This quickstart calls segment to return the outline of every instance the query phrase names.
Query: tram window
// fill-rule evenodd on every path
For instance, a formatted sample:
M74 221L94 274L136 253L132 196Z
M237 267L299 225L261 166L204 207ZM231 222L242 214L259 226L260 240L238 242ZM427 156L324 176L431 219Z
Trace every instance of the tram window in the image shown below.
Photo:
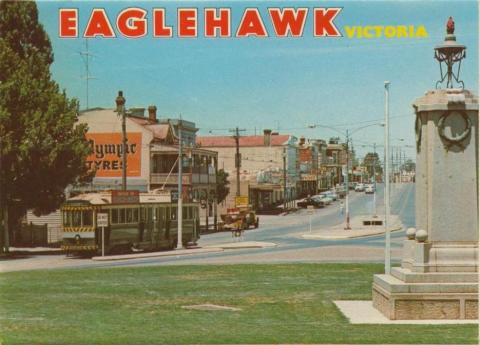
M88 211L82 211L82 225L85 226L92 226L93 224L93 212L90 210L86 210Z
M117 224L118 222L118 209L112 209L111 212L111 218L112 224Z
M118 223L123 224L124 224L126 219L125 214L125 209L118 209L119 216L118 219L119 217Z
M68 217L69 213L68 211L64 211L63 214L63 224L64 226L68 226L70 225L69 222L70 224Z
M176 220L177 218L177 207L172 207L171 210L171 218L172 220Z
M188 219L187 207L185 206L183 206L182 209L182 213L183 219Z
M72 216L71 221L71 226L78 227L82 226L81 225L81 212L79 211L73 211L71 212Z
M127 209L125 210L126 212L126 223L133 223L133 209Z
M135 208L137 209L133 209L133 222L135 223L139 222L139 209Z

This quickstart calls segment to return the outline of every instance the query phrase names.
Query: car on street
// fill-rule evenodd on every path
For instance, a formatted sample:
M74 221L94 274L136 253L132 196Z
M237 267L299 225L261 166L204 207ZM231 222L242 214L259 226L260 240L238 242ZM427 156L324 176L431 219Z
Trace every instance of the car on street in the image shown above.
M362 183L357 183L357 185L355 187L355 191L358 192L364 192L365 190L365 185Z
M338 199L338 196L336 192L334 191L327 191L319 194L324 194L331 198L334 202L335 201Z
M321 193L312 197L313 198L321 201L326 205L328 205L332 203L333 201L334 200L327 195L323 193Z
M346 191L344 187L342 186L335 188L336 193L340 199L341 199L345 198L346 194Z
M324 201L317 198L311 197L307 197L309 198L305 198L297 202L297 207L302 208L307 208L308 206L312 206L316 208L321 208L325 207L325 203Z
M372 184L370 184L366 186L365 189L365 193L368 194L373 194L375 190L374 185Z

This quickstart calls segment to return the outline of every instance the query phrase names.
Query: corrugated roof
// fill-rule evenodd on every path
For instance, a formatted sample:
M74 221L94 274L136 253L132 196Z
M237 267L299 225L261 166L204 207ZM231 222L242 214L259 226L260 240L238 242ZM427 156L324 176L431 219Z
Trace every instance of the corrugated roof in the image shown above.
M235 147L236 145L235 139L231 136L206 136L202 137L197 137L196 142L202 147ZM264 146L264 135L259 135L257 136L241 136L239 140L239 147L249 147ZM270 146L282 146L286 144L290 138L290 135L271 135Z

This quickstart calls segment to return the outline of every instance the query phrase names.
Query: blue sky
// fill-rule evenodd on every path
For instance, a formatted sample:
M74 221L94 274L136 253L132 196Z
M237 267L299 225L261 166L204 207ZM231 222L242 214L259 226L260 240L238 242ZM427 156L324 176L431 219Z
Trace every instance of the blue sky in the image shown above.
M127 2L52 2L38 1L40 20L49 34L54 49L55 61L52 67L53 76L70 97L79 98L82 108L86 106L85 69L79 52L85 49L85 39L59 39L58 34L58 8L79 8L80 28L81 33L93 8L104 7L113 24L120 10L130 6L142 7L148 11L155 7L166 7L166 22L176 28L176 7L198 7L200 16L202 7L231 7L233 33L246 7L259 7L269 33L273 34L267 11L267 7L344 7L334 22L345 36L344 25L425 25L429 38L377 39L313 38L310 12L303 38L250 38L208 39L200 37L195 39L154 39L149 35L140 39L89 39L89 50L94 56L90 63L90 74L96 78L90 81L89 107L113 107L117 90L123 90L129 107L145 107L155 103L160 117L181 117L196 122L201 134L228 134L226 129L238 126L252 134L268 127L286 133L313 138L327 138L337 133L325 128L305 129L310 123L336 127L343 132L347 128L354 130L369 121L382 118L384 109L384 80L390 80L392 144L414 145L412 101L434 87L439 75L438 63L433 59L433 47L443 41L446 21L450 15L455 19L457 40L468 47L467 58L462 65L462 77L467 88L478 94L478 9L475 1L394 1L324 2L320 1L204 2ZM383 144L383 127L373 126L357 131L352 138L358 154L363 154L370 149L360 145ZM415 149L406 147L407 155L412 157ZM199 33L202 27L200 19Z

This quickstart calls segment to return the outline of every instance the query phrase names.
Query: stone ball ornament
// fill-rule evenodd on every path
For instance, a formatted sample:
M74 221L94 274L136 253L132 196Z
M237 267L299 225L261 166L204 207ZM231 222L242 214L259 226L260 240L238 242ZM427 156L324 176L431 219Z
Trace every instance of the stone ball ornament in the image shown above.
M416 232L415 237L417 241L422 243L426 241L428 237L428 234L426 230L421 229Z
M413 240L415 239L416 229L416 228L411 227L406 230L406 235L409 240Z

